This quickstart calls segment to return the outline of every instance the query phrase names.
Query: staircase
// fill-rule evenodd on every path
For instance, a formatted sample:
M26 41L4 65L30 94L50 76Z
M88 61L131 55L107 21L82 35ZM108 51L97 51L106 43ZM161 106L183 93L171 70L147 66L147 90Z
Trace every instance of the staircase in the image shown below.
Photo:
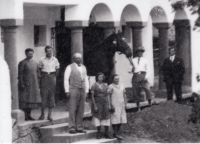
M68 129L68 123L63 123L61 124L52 125L48 126L40 127L40 131L42 135L42 143L113 143L117 141L116 139L103 139L105 138L100 139L96 139L97 130L87 130L86 129L87 133L81 133L73 134L69 134Z

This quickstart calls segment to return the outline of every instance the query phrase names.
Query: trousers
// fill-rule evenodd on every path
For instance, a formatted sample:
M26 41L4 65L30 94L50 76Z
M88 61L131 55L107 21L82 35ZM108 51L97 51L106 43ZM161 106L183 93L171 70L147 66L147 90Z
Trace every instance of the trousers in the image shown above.
M167 82L166 83L167 95L167 99L170 100L174 99L173 98L173 90L175 90L176 97L178 101L182 99L182 83Z
M41 78L41 91L42 103L42 107L43 109L47 107L51 108L55 107L55 99L56 83L56 75L54 74L46 74L42 73Z
M69 129L72 130L83 130L83 125L82 123L84 114L85 100L86 95L85 93L85 89L83 88L78 88L74 87L69 89L70 94L69 107Z

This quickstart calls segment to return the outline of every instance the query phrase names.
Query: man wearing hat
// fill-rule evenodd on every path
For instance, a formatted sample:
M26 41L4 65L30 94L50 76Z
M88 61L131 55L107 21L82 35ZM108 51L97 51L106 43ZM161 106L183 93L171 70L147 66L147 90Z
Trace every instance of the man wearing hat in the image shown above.
M82 120L83 122L84 108L86 95L88 94L89 88L89 84L86 67L85 66L81 64L82 56L80 53L75 53L73 57L74 61L75 62L71 64L66 68L64 76L64 84L66 95L67 98L70 99L69 102L69 133L75 134L76 133L84 133L87 132L83 130L83 125Z
M182 59L177 57L175 54L176 54L176 50L175 47L170 47L169 50L169 54L170 56L164 60L162 68L162 73L164 77L164 81L166 84L167 94L167 98L168 100L172 100L173 98L173 89L175 90L176 98L177 98L177 102L181 102L182 98L182 86L183 76L185 72L184 63Z
M137 55L137 57L133 58L132 61L132 65L129 71L127 72L132 73L133 73L132 83L134 100L136 101L138 109L139 112L140 110L140 103L142 100L140 96L141 88L145 91L147 100L148 100L150 107L151 105L151 100L152 94L150 90L150 85L148 81L148 79L150 75L150 67L147 59L143 58L143 52L145 51L144 47L141 46L136 49L135 52Z

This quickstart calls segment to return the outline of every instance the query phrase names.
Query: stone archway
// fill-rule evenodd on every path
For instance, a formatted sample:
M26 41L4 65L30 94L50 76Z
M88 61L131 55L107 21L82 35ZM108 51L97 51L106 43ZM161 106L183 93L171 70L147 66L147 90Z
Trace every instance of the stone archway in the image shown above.
M152 20L152 32L153 38L152 42L153 48L153 58L154 76L154 86L155 90L162 89L166 88L165 87L163 80L162 72L161 71L161 67L165 58L168 56L169 38L169 36L168 31L171 25L168 21L167 16L163 8L156 6L150 11L150 15Z
M190 92L191 90L192 81L191 77L192 79L191 56L191 26L190 21L187 15L186 11L182 10L177 10L179 11L176 11L174 19L175 32L175 36L177 52L177 56L183 59L185 67L185 72L183 84L184 88L185 91Z

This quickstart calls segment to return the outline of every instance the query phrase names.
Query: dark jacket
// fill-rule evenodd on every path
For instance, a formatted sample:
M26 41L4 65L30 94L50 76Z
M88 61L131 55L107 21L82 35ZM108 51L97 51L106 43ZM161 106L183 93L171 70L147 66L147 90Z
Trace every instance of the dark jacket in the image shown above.
M184 63L182 59L177 57L176 55L173 62L171 62L169 57L164 60L162 68L162 73L164 77L164 81L166 82L170 82L181 83L183 80L183 76L185 72L185 70Z

